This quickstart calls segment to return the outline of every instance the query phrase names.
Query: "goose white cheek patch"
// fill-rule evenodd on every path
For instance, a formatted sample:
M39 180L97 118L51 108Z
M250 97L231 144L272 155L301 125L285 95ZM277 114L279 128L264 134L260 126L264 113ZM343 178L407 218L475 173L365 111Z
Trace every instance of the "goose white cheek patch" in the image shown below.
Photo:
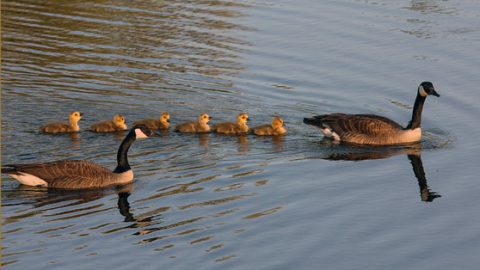
M135 134L137 139L144 138L148 138L148 137L144 132L143 133L141 129L137 128L136 130L135 128Z
M419 87L419 91L418 89L420 95L423 97L426 97L428 95L426 91L425 90L421 84Z

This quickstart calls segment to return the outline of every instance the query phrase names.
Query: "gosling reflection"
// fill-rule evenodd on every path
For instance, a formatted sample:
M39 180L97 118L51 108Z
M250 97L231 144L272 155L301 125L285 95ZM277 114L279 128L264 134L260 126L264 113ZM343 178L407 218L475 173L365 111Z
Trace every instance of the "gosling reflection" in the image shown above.
M249 142L247 136L245 135L241 135L237 137L238 147L237 149L239 153L246 154L249 152L250 148Z
M198 134L198 142L199 146L206 148L208 148L209 144L210 138L209 134L208 134L202 133L204 134Z
M392 157L392 156L406 154L411 163L414 174L418 181L420 195L421 201L427 202L431 202L435 199L441 197L438 193L431 191L428 185L421 158L421 144L415 144L408 147L402 147L376 148L366 149L362 147L355 147L344 149L349 151L344 151L332 153L323 159L334 160L342 160L355 161L379 159L384 159Z

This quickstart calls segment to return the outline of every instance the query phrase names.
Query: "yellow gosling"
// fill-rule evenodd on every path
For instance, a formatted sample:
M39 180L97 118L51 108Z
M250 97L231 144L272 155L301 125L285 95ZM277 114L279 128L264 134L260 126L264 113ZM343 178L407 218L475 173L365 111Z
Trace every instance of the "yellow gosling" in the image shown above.
M95 123L90 126L90 131L102 133L109 132L113 132L127 130L127 126L125 123L125 118L123 115L117 114L113 117L113 120L109 120Z
M180 124L175 127L175 131L181 132L184 133L203 133L210 132L211 130L210 125L209 127L208 123L211 119L211 118L208 114L204 113L203 113L198 116L198 117L197 121L193 121Z
M269 124L259 126L252 128L253 132L255 135L268 136L273 136L284 135L287 131L285 127L284 126L284 122L282 118L280 117L274 117L272 120L271 125L267 125Z
M77 111L75 111L70 113L69 118L69 123L59 122L50 123L46 124L41 127L40 128L40 132L47 133L65 133L78 132L80 129L78 123L81 118L83 114Z
M144 125L148 127L149 129L154 130L160 129L161 130L165 130L169 128L170 126L170 114L167 112L162 112L160 115L159 120L153 119L147 119L141 120L134 122L134 125Z
M225 122L214 125L213 130L220 134L224 134L237 135L246 134L249 130L249 129L246 123L250 120L249 119L248 115L245 113L240 113L237 117L237 121L236 123L230 122Z

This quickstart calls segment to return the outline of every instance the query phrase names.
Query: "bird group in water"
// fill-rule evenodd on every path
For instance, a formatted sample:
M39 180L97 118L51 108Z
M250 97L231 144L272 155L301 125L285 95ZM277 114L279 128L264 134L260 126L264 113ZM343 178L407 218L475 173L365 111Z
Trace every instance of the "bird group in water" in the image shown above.
M170 126L170 115L166 112L161 112L159 119L147 119L136 121L119 147L117 155L117 167L112 171L93 163L83 160L67 160L43 163L21 164L7 164L0 170L26 185L52 188L73 189L97 188L133 182L133 173L128 162L127 153L132 143L139 138L146 138L152 135L152 130L168 130ZM338 142L366 145L381 145L404 144L419 142L422 134L420 126L423 106L427 96L431 95L439 97L431 82L422 82L418 87L411 120L405 128L394 121L382 116L367 114L353 114L335 113L315 116L303 119L303 123L318 127L326 137ZM247 114L242 112L238 114L235 122L222 122L210 126L209 123L212 118L206 113L201 113L196 120L179 124L174 127L175 131L183 133L202 133L215 132L220 134L241 135L252 133L261 136L278 136L285 135L287 131L282 118L277 116L272 119L271 123L249 128L247 124L249 118ZM81 131L78 123L82 117L82 113L76 111L69 114L69 123L60 122L47 124L41 127L40 131L44 133L68 133ZM115 115L113 119L95 123L88 128L93 132L112 132L126 130L125 117L121 115Z
M176 132L187 133L202 133L215 132L220 134L235 135L244 135L249 133L261 136L278 136L286 134L287 130L284 125L284 121L281 117L277 116L273 118L271 124L265 124L250 128L246 125L249 118L247 114L242 112L238 114L235 122L222 122L210 126L209 123L212 119L207 113L201 113L196 120L182 123L175 126L174 129ZM40 127L40 132L53 134L79 132L80 130L79 122L83 114L77 111L69 113L69 123L63 122L55 122L46 124ZM112 120L107 120L94 123L87 130L98 133L104 133L128 130L124 116L120 114L115 114ZM152 130L168 130L170 127L170 114L167 112L162 112L157 120L152 118L135 121L133 126L144 126Z

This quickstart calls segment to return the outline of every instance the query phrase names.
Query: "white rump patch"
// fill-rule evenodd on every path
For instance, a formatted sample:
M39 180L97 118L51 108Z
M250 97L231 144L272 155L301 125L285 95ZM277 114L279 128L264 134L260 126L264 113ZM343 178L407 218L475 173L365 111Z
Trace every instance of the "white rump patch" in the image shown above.
M136 128L135 130L135 134L137 139L142 138L148 138L148 137L140 128Z
M325 136L329 138L332 138L337 141L340 141L340 137L337 133L333 132L332 131L330 128L322 128L321 130L324 135Z
M24 173L21 173L17 174L8 174L12 177L17 180L22 184L30 186L42 186L47 187L48 185L48 183L42 179L36 176L30 174Z
M421 84L418 89L419 94L423 97L426 97L428 94L425 90Z

